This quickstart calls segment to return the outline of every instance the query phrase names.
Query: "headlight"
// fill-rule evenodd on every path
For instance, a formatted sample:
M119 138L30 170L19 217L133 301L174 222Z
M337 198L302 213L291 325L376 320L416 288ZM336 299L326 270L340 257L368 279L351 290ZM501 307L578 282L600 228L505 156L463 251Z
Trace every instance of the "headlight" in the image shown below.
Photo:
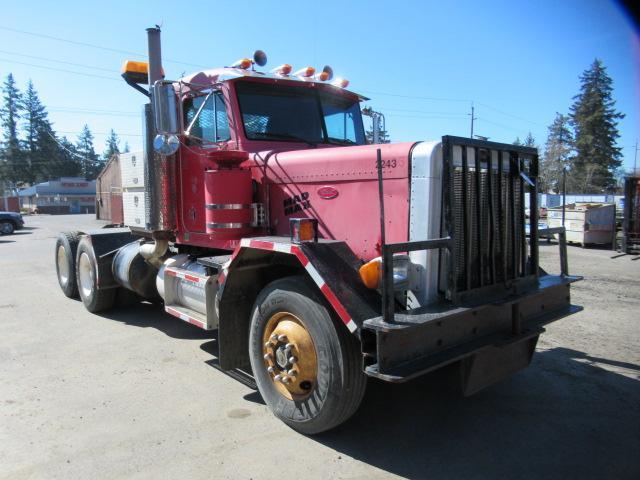
M393 274L394 290L399 291L418 289L419 276L418 274L419 266L412 263L408 255L404 254L397 254L393 256ZM359 272L361 278L366 287L373 289L377 289L381 287L382 280L381 257L377 257L361 266Z

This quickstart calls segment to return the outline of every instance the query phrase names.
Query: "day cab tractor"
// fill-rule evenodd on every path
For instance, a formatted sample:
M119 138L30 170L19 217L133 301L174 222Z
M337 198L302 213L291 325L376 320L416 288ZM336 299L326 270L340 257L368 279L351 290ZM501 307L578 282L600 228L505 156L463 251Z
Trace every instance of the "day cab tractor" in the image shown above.
M161 62L159 28L150 28L148 63L125 62L123 78L151 99L144 107L144 152L121 155L124 227L60 234L55 254L59 284L67 297L79 296L89 312L100 312L131 298L163 304L165 312L204 330L217 330L220 369L250 372L272 413L296 430L310 435L336 427L358 410L369 377L399 383L447 366L460 373L462 393L469 395L528 365L544 325L580 310L570 302L570 284L580 278L568 274L563 228L545 232L560 236L560 274L552 275L539 268L536 193L538 158L536 149L449 136L437 140L375 145L366 144L360 105L365 98L347 89L348 81L334 78L329 66L317 73L309 66L295 72L286 64L262 73L267 58L263 51L224 68L200 71L175 81L164 80ZM525 235L525 198L532 212L530 242Z

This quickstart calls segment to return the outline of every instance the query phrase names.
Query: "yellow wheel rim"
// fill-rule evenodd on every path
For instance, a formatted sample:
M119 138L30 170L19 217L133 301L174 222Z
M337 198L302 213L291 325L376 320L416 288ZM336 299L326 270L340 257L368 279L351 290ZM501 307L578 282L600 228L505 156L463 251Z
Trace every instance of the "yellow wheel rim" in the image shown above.
M263 335L263 356L265 368L279 393L290 400L303 400L310 395L317 382L317 356L315 346L309 332L299 318L289 312L279 312L270 317L266 325Z

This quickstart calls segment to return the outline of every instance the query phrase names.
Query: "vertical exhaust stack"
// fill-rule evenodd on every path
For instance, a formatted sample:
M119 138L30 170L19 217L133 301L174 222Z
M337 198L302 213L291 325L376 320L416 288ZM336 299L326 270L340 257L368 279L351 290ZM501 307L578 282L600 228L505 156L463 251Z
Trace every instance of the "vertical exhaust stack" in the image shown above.
M163 77L162 69L161 48L160 28L156 26L147 29L148 41L148 54L149 72L148 70L149 87L151 88L157 80L161 80Z
M161 32L158 26L147 29L148 41L148 74L149 90L151 94L151 102L144 107L144 132L145 136L144 147L145 179L145 216L146 220L145 231L152 234L154 239L170 239L176 226L175 163L176 155L163 156L156 153L153 147L153 141L158 132L155 123L155 113L153 107L154 84L164 78L161 55Z

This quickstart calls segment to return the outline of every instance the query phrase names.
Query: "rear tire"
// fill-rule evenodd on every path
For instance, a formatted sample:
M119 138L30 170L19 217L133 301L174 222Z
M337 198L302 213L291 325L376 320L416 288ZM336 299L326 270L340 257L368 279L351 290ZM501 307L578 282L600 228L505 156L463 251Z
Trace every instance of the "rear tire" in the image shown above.
M77 250L76 263L76 270L77 286L80 297L86 309L91 312L95 313L106 310L112 307L116 299L117 288L102 289L98 289L97 282L97 272L98 266L92 246L89 239L86 237L80 240Z
M9 221L1 221L0 224L0 234L4 235L7 234L11 234L15 231L15 226L13 222Z
M360 347L356 338L335 319L313 286L309 284L305 277L289 277L272 282L266 286L258 296L254 305L251 322L249 344L251 365L258 388L264 400L275 415L295 430L304 434L315 434L335 428L353 415L358 408L365 392L367 379L362 370ZM283 340L275 340L267 347L264 339L270 340L274 331L276 335L281 332L290 332ZM291 355L296 361L285 366L282 361ZM277 381L276 374L287 377L287 382ZM278 351L286 347L294 345L285 355ZM303 367L307 358L307 364L314 364L315 367ZM305 347L305 337L311 340ZM313 362L308 361L308 357L313 357ZM269 359L265 359L265 350Z
M76 279L75 262L78 246L81 236L80 232L73 231L71 232L63 232L59 234L56 241L55 252L56 271L59 284L66 297L73 298L79 297Z

